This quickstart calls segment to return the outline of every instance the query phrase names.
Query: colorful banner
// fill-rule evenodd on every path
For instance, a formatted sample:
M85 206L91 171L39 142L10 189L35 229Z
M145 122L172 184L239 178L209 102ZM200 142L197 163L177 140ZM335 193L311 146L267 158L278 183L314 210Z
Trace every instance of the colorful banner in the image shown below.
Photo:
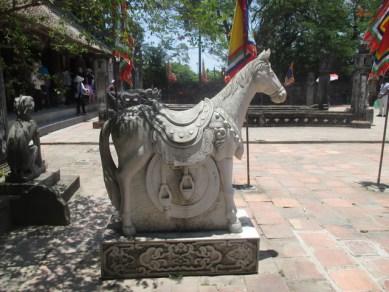
M134 45L135 41L129 34L126 27L128 14L127 9L128 11L127 1L123 1L118 8L120 10L118 15L121 15L120 24L117 28L120 32L119 31L119 36L116 40L116 45L115 49L112 53L116 59L120 60L119 69L119 76L120 80L125 81L128 85L132 86L132 77L133 65L130 56L131 49Z
M236 0L236 4L233 23L232 28L230 34L229 53L228 60L228 65L225 78L226 83L233 78L236 73L241 69L249 62L256 57L257 53L255 43L249 39L249 24L248 5L247 0Z
M364 40L367 42L370 52L374 54L374 61L371 73L370 72L369 78L377 78L386 74L386 73L389 68L389 37L388 33L389 27L389 0L385 0L379 8L370 25L367 31L364 36Z

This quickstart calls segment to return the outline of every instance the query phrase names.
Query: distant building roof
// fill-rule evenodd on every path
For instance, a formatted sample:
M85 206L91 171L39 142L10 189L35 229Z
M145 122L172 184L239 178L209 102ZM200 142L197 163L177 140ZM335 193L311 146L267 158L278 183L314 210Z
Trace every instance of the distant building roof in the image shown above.
M42 27L51 29L49 28L57 27L63 29L66 36L67 36L74 41L84 45L90 49L98 53L111 54L111 50L106 45L94 38L90 37L86 38L86 30L82 28L79 24L71 20L67 17L53 5L49 4L44 4L36 6L30 7L20 11L19 14L21 15L37 17L39 18L39 23Z

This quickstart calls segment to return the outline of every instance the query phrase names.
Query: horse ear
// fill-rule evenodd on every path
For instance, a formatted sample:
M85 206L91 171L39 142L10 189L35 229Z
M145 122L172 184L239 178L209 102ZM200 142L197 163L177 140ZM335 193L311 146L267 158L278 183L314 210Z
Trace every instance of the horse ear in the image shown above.
M263 50L258 56L257 58L260 59L264 60L263 59L265 58L266 50Z
M267 62L269 59L271 54L271 50L269 49L267 49L264 54L264 58Z
M264 50L259 54L258 59L264 60L267 61L269 60L271 54L271 50L269 49L265 50Z

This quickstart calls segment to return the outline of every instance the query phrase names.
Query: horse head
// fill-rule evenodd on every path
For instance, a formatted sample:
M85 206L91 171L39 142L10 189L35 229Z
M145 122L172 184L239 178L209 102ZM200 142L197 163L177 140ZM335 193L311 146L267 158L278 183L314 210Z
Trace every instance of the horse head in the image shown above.
M252 62L254 70L254 81L256 85L256 91L264 93L270 96L272 102L277 103L281 103L286 100L287 94L285 89L272 69L269 59L271 53L270 49L265 50Z

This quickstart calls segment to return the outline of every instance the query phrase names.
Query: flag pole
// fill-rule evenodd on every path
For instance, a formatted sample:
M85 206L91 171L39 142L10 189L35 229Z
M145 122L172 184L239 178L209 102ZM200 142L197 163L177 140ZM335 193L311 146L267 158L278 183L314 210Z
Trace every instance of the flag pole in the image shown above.
M198 54L199 70L198 74L199 82L200 83L201 83L201 79L202 71L201 73L202 66L201 62L202 58L201 53L202 48L201 43L201 33L199 29L198 42L199 42L198 49Z
M249 141L249 128L248 130L249 124L248 116L248 112L247 110L246 117L246 149L247 157L246 161L247 173L247 187L249 187L251 186L250 177L250 161L249 163L250 158Z
M385 120L383 136L381 148L380 162L379 167L377 182L378 187L379 187L381 179L381 174L383 159L384 151L386 136L387 125L389 108L389 98L387 98L387 101L385 113Z

